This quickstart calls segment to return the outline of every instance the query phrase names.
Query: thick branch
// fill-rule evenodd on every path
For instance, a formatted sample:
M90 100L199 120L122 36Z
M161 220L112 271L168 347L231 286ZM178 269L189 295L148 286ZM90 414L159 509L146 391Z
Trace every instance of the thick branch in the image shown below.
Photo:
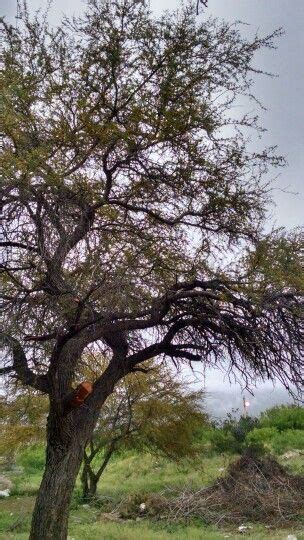
M25 354L23 349L18 340L7 334L1 332L0 338L4 345L9 347L11 349L13 357L13 365L7 368L2 369L13 371L16 373L17 377L23 384L31 386L36 389L47 394L49 390L48 380L45 375L38 375L33 372L28 366L28 362Z

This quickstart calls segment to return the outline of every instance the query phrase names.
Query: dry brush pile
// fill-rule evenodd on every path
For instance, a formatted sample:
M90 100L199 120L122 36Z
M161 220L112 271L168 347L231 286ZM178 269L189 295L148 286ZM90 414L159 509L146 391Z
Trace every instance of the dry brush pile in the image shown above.
M199 519L206 523L221 524L237 524L247 522L262 522L275 526L284 526L304 517L303 501L304 497L304 477L291 475L271 457L257 458L245 455L230 466L226 475L211 486L196 490L187 489L176 496L170 498L168 492L147 497L144 501L144 513L141 506L130 500L120 508L120 516L125 517L133 517L136 512L154 519L164 519L171 522Z

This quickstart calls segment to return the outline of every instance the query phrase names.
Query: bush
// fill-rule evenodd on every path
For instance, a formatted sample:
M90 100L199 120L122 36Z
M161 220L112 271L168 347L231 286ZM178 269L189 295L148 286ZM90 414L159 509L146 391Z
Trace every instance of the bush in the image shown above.
M29 446L22 450L18 455L16 460L18 464L23 466L26 474L33 474L42 472L44 468L45 464L45 450L44 446L40 445L35 445L33 446Z
M214 451L212 443L212 435L215 430L214 428L206 428L201 430L201 431L197 437L195 444L195 448L198 453L202 453L206 455L211 455L215 452Z
M204 453L242 453L243 449L249 445L245 442L247 434L254 429L257 424L257 419L249 417L241 417L238 419L233 417L232 414L228 414L227 417L222 424L216 424L211 428L203 430L200 435L200 446Z
M277 429L273 427L266 427L264 428L255 428L247 434L246 439L246 444L251 445L260 445L266 448L271 447L273 438L279 433Z
M229 413L223 423L218 427L213 429L209 435L213 450L218 452L237 453L241 453L246 446L245 442L247 434L252 431L257 424L257 419L250 417L246 417L242 416L238 419L234 417Z
M272 447L274 451L279 454L286 452L284 451L295 449L304 450L304 430L299 430L292 429L281 432L275 435L271 442Z
M267 410L261 414L259 422L259 427L264 428L268 427L275 428L280 432L287 430L304 430L304 408L294 405L280 405Z
M241 444L237 441L232 433L228 431L227 432L222 429L214 429L210 434L210 441L212 446L215 451L222 453L222 452L233 453L239 452L241 449Z
M272 449L275 453L279 454L289 450L295 449L304 450L304 430L299 430L291 429L280 432L274 427L266 427L264 428L256 428L246 436L246 443L249 445L262 445L266 449Z
M269 409L262 413L260 419L242 416L238 419L229 414L223 423L205 431L201 435L201 443L203 451L226 453L242 453L251 448L259 454L271 450L275 453L282 453L288 450L304 448L304 409L298 406L292 405L281 405Z

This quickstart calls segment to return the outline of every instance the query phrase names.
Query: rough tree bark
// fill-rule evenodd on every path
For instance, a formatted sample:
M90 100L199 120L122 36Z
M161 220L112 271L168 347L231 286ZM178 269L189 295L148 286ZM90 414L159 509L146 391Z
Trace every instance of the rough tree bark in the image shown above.
M70 501L75 482L82 458L83 450L80 444L71 446L68 451L64 453L59 449L55 448L49 448L47 452L47 460L44 474L37 498L33 515L32 525L30 537L31 540L65 540L67 536L68 518Z
M47 442L45 470L36 501L33 514L30 536L29 540L66 540L68 531L68 524L69 508L73 490L84 455L84 451L88 441L92 436L99 414L100 409L107 398L113 390L115 384L125 373L125 367L122 362L124 358L120 355L114 356L108 367L95 385L95 391L85 404L74 410L67 410L65 406L63 396L67 394L67 386L69 378L68 374L68 357L63 364L63 369L56 372L50 391L50 410L47 428Z
M77 475L81 465L88 434L94 427L94 420L89 418L87 423L80 429L76 420L76 415L72 413L67 416L60 415L55 411L51 409L48 422L48 432L45 469L34 509L30 536L30 540L65 540L67 536L68 519L70 502Z

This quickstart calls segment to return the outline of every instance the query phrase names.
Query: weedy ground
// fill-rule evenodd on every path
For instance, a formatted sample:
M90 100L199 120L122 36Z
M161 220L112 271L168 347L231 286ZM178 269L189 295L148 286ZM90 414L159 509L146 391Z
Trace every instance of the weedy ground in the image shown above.
M174 463L149 455L128 452L116 457L109 465L101 480L98 495L98 503L94 506L82 505L79 480L76 487L71 507L69 534L69 540L199 540L238 539L245 536L256 540L261 539L284 540L290 534L294 534L298 540L304 540L304 533L298 520L278 529L259 523L243 523L250 527L242 535L236 525L210 526L200 520L192 520L187 524L160 522L140 517L118 521L111 521L111 515L125 500L140 501L151 495L157 495L163 493L171 493L173 498L185 489L199 489L203 486L211 485L218 477L225 475L227 469L236 456L225 456L199 457L194 460L184 460L179 463ZM20 469L2 470L0 474L4 474L12 480L14 486L10 497L0 500L0 540L23 540L27 539L33 505L41 477L43 462L43 450L39 448L28 450L16 458ZM288 461L289 471L298 474L303 468L303 457L296 457Z

